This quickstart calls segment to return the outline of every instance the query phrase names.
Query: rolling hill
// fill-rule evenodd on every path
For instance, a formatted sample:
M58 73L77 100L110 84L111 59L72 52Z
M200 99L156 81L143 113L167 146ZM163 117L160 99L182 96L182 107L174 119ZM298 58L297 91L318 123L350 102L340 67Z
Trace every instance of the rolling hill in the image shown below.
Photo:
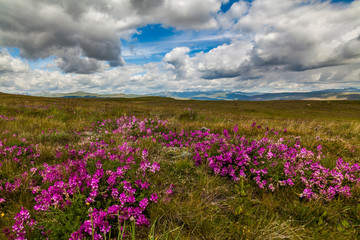
M304 92L291 92L269 93L230 91L198 91L176 92L161 92L153 94L149 94L148 96L168 97L178 99L211 100L234 100L257 101L282 100L360 100L360 89L354 88L348 88L344 89L331 89L318 91ZM78 92L64 93L52 93L46 92L34 94L34 96L64 98L128 98L141 97L145 95L125 94L120 93L118 94L100 94L77 91Z

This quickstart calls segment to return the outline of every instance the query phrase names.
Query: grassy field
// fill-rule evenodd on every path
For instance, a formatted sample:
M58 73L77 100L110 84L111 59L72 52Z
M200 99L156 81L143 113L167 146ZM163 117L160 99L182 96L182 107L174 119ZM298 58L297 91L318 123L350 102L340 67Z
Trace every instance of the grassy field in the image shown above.
M360 101L276 101L256 102L234 101L181 101L167 98L151 97L128 99L59 99L0 94L0 224L1 228L0 239L16 238L21 239L97 239L300 239L356 239L360 238L360 112Z

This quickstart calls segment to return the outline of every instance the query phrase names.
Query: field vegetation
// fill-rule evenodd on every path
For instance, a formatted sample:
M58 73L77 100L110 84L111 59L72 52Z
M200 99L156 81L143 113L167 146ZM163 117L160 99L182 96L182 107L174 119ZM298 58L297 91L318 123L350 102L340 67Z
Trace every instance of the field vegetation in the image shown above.
M360 101L273 101L257 102L235 101L181 101L168 98L150 97L127 99L47 98L0 94L0 239L245 239L360 239Z

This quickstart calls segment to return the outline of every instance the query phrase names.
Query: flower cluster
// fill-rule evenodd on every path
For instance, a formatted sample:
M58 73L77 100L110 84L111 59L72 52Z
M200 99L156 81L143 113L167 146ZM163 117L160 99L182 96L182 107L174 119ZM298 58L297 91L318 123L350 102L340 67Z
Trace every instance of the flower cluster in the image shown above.
M125 222L133 222L139 226L146 226L150 224L145 213L150 204L156 204L163 197L162 202L169 202L174 192L174 184L160 194L155 192L150 176L160 171L160 164L151 160L151 151L147 150L148 143L159 144L166 148L186 149L186 156L191 156L196 165L207 165L214 174L230 178L235 182L248 181L261 189L274 192L281 188L294 187L301 190L300 197L307 199L323 198L330 201L338 196L351 197L352 191L360 181L360 164L350 164L339 158L334 168L327 168L321 164L323 157L321 144L312 151L302 147L300 138L285 140L287 130L277 131L253 123L250 131L266 131L265 137L258 139L250 139L239 135L239 126L235 125L232 130L224 129L222 133L213 133L208 128L192 131L169 131L167 121L124 116L116 120L108 119L96 122L75 133L81 140L78 144L57 146L53 148L53 159L46 163L36 163L40 156L37 145L29 145L27 139L21 139L21 146L11 145L6 139L0 140L0 170L9 164L23 172L0 180L0 203L6 202L10 193L16 193L17 189L27 190L33 194L34 200L32 215L34 219L30 219L30 213L24 208L15 216L11 234L18 239L25 239L27 234L26 229L33 229L38 219L37 227L43 232L49 232L40 223L43 216L50 216L52 212L64 212L80 202L83 215L81 222L69 234L70 239L82 239L87 238L102 239L104 235L116 233ZM60 133L55 129L49 129L41 134L47 136ZM270 139L269 135L276 136Z
M205 164L210 167L215 174L232 178L236 183L242 179L254 182L259 188L274 191L281 187L290 187L296 185L302 187L302 192L299 196L309 199L315 199L321 196L327 200L331 200L337 195L341 195L347 197L351 197L351 189L355 187L360 181L360 166L356 163L352 165L340 159L336 162L336 167L332 169L326 168L320 164L322 158L321 145L317 146L316 153L301 147L300 138L295 138L295 142L291 144L291 139L287 144L283 138L273 140L265 137L261 139L249 141L245 136L235 135L238 131L237 124L233 129L233 135L226 128L221 135L212 133L208 130L204 131L199 130L190 132L182 131L180 133L170 132L167 134L163 133L161 142L167 147L186 147L193 150L194 154L193 158L196 164ZM261 125L256 126L254 122L251 127L260 129ZM272 130L276 136L279 133ZM270 132L266 129L266 135ZM281 132L286 133L286 129Z
M21 211L15 215L14 219L15 221L15 223L12 227L12 229L13 235L9 235L12 237L10 238L15 237L15 239L20 240L27 239L25 238L26 232L26 227L28 226L32 231L34 228L34 227L37 223L34 219L30 219L30 213L23 207L21 207Z
M134 141L139 138L145 138L150 137L156 135L163 130L166 130L167 121L162 120L158 119L157 120L145 118L146 119L139 119L134 116L130 117L126 116L123 116L115 120L108 119L106 120L91 124L91 128L89 130L94 132L108 134L118 134L123 136L126 140L130 141Z
M148 205L147 197L137 202L137 196L147 194L151 185L148 180L148 175L156 172L160 170L159 164L155 162L150 163L147 157L147 149L131 148L127 142L113 148L103 141L99 142L91 142L87 149L67 149L67 154L74 158L60 164L50 166L47 164L43 164L43 170L38 171L42 178L42 183L50 186L44 189L39 186L32 186L32 191L36 195L35 199L37 203L34 208L36 211L46 211L53 207L62 209L71 204L71 200L75 194L85 194L87 197L85 203L89 205L98 202L106 202L110 201L116 204L110 210L112 215L115 207L121 214L121 221L124 221L132 217L136 219L136 223L140 225L147 225L149 222L143 213ZM91 216L99 221L92 227L108 233L107 229L109 225L105 219L108 217L107 211L99 209L95 209ZM89 225L89 221L84 222L84 224L73 236L81 236L93 233L87 230ZM156 193L148 193L155 203ZM138 208L133 206L138 204ZM107 227L103 227L105 223Z
M24 146L7 146L7 139L2 139L4 140L0 140L0 157L1 155L0 163L0 167L7 162L13 162L17 163L21 165L23 164L28 165L30 164L33 165L35 160L40 156L39 150L38 149L38 145L30 144L32 145ZM26 139L24 138L20 140L24 143L27 143Z
M149 160L149 154L147 149L138 147L132 143L139 143L142 139L153 138L161 129L165 129L166 121L147 119L138 119L134 117L123 117L116 120L109 119L93 124L83 132L75 133L83 138L81 144L77 145L57 147L53 156L61 163L51 164L46 162L41 165L33 161L39 157L39 152L36 145L26 146L8 146L6 138L0 142L0 163L19 164L25 170L20 177L15 177L10 181L0 178L0 192L14 192L26 183L35 200L34 213L40 220L44 213L48 213L57 209L64 211L71 205L77 196L86 196L83 204L91 209L96 206L89 215L89 219L82 223L81 228L72 234L72 239L80 239L92 236L96 239L101 239L104 233L108 233L111 227L120 224L125 221L134 221L138 225L148 225L149 221L144 213L151 202L156 203L159 195L154 191L149 177L160 170L160 164ZM19 220L13 227L18 235L25 237L25 233ZM48 135L59 132L55 129L47 130ZM122 139L120 145L111 138ZM2 194L5 198L1 198L2 202L6 202L6 195ZM23 224L27 225L29 219L24 219ZM31 226L35 225L29 222Z
M0 140L0 171L9 167L10 165L15 166L21 170L24 170L23 174L12 176L8 174L8 178L0 179L0 192L2 192L2 199L11 197L13 193L14 195L21 188L28 179L28 172L26 171L29 167L33 166L40 155L38 148L38 146L33 144L25 146L8 146L8 139ZM25 138L20 140L25 144L28 142Z

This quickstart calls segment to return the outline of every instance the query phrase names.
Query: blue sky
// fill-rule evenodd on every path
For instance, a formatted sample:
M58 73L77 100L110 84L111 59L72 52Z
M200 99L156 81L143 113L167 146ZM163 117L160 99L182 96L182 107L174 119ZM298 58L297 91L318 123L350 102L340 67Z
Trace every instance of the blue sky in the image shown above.
M32 94L43 91L64 92L77 90L104 93L138 93L143 94L167 91L204 91L209 90L277 92L284 91L304 91L334 88L360 87L360 19L357 15L360 11L360 1L338 0L329 1L321 0L303 0L286 1L256 0L252 1L232 0L125 0L110 4L105 4L101 1L65 0L61 4L48 0L38 1L3 0L0 12L0 92Z
M231 42L232 39L219 31L210 30L200 31L188 31L180 30L170 27L165 27L159 24L151 24L141 28L138 28L136 33L131 37L131 40L122 40L123 51L124 60L129 63L138 64L161 61L165 54L169 52L180 44L185 47L188 47L192 50L188 53L191 56L199 52L207 52L216 47L223 44L227 44Z
M150 62L160 61L165 55L168 52L180 44L190 48L189 56L199 52L207 52L216 47L223 44L229 44L231 41L231 36L227 37L224 33L218 30L206 30L202 31L188 30L187 31L181 30L177 30L176 28L169 26L164 26L161 24L150 24L137 29L137 33L131 36L131 40L122 40L121 42L124 50L126 50L126 54L124 58L126 62L137 64L142 64ZM226 13L231 7L233 3L238 2L238 0L229 0L228 2L222 3L218 13ZM250 3L252 1L246 1Z

